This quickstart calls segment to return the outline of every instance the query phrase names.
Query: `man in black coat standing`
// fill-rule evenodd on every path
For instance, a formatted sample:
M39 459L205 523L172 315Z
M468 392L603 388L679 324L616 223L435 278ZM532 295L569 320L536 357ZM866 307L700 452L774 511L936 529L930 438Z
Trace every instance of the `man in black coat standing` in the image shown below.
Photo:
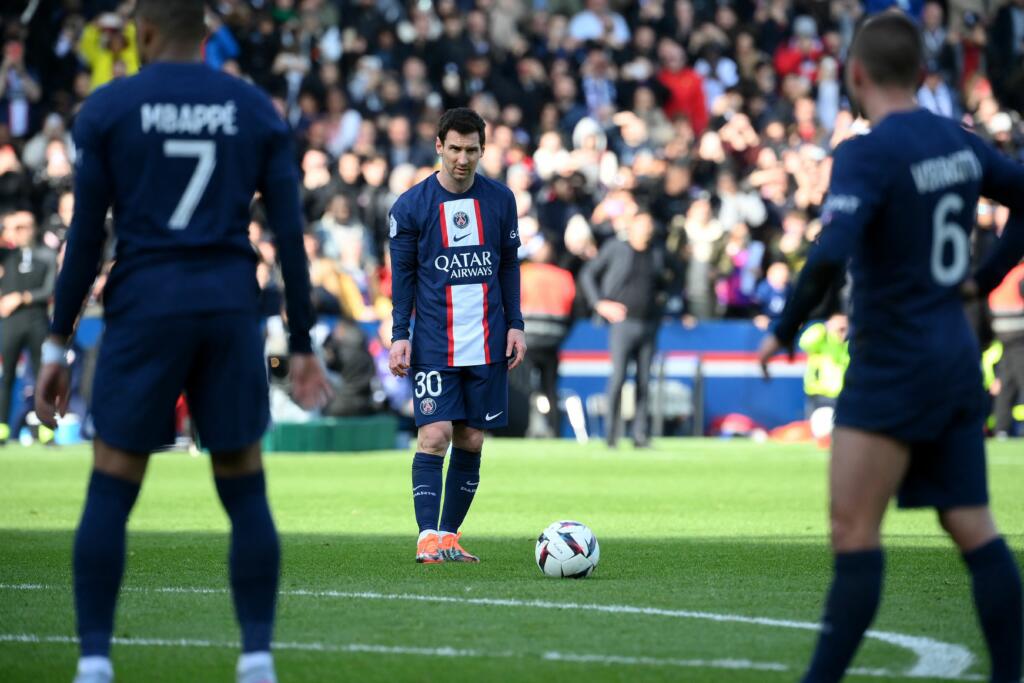
M648 415L648 394L651 364L655 350L660 318L668 290L674 280L673 269L663 248L652 243L654 224L650 213L640 213L631 220L625 241L611 239L604 244L597 257L580 270L580 285L593 310L610 324L610 351L613 367L608 389L607 444L615 448L621 427L621 396L628 365L631 360L636 363L636 408L633 426L634 445L641 448L649 446Z

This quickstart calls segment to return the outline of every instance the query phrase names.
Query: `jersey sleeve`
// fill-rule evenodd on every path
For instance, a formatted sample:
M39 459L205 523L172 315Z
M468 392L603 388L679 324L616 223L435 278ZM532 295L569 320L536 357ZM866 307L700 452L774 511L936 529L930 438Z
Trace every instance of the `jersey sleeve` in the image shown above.
M973 134L969 134L969 138L982 166L982 183L981 194L1008 207L1010 215L995 247L973 275L981 295L986 295L998 286L1009 271L1019 263L1024 254L1024 166L1009 159Z
M871 152L869 145L874 141L867 137L851 139L837 148L834 157L830 187L822 209L822 230L799 276L794 290L773 330L776 337L784 346L791 347L800 328L814 309L822 300L852 254L866 227L878 210L885 197L886 177L883 172L884 166Z
M285 297L289 328L289 346L292 353L311 353L310 329L315 319L312 307L309 268L303 242L304 223L301 212L298 175L289 132L285 123L268 102L262 102L259 125L269 127L265 153L265 162L259 187L267 213L268 221L275 236L285 287Z
M508 190L508 199L502 227L501 251L499 273L502 301L506 323L509 329L523 330L525 327L521 310L521 280L518 253L521 242L518 232L518 213L514 195Z
M415 301L415 291L417 282L419 226L406 209L405 194L392 206L389 216L389 244L392 271L393 323L392 341L405 340L410 338L410 321Z
M69 231L63 267L57 280L51 331L56 336L67 338L71 336L85 299L97 276L107 235L105 227L106 217L113 195L113 178L108 166L104 141L105 132L104 121L109 119L102 110L102 100L94 95L80 110L73 128L73 138L77 152L74 179L74 212Z

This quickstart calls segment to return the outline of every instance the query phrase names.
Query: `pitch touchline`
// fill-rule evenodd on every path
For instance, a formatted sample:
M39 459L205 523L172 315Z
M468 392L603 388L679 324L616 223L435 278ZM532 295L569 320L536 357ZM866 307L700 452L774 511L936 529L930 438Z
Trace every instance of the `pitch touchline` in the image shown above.
M683 659L572 653L549 651L538 655L542 661L606 665L744 670L785 673L792 670L787 665L774 662L759 662L743 659ZM460 658L524 658L530 656L511 652L484 651L449 647L430 648L380 645L359 643L333 644L313 642L276 642L272 645L276 651L297 651L335 653L401 655ZM240 646L237 642L221 642L197 639L127 638L114 637L113 643L120 646L201 648L236 649ZM77 645L77 638L71 636L23 634L0 634L0 643ZM900 677L905 675L882 669L851 669L848 674L872 677ZM949 680L966 681L982 681L982 676L960 676Z
M564 610L708 620L713 621L805 630L819 630L817 623L728 614L624 605L585 604L499 598L468 598L411 594L398 594L297 589L279 591L282 596L402 601ZM903 675L910 677L933 677L953 680L962 678L974 660L972 653L963 646L923 637L883 631L870 630L866 636L911 651L918 659ZM150 593L227 594L228 590L224 588L181 587L136 588L125 587L124 592ZM38 584L0 584L0 590L64 590L63 587Z

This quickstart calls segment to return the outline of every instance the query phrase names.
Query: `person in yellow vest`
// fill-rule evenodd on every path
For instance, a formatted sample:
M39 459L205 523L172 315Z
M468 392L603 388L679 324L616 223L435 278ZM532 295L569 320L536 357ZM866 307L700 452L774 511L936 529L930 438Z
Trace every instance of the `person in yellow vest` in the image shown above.
M1024 391L1024 263L1020 263L1008 273L1000 285L990 293L988 302L992 315L992 329L996 339L1002 345L1002 354L998 364L996 379L998 383L994 404L996 422L994 429L997 437L1006 437L1012 433L1018 396Z
M838 314L832 316L826 322L811 324L799 338L798 345L807 355L807 365L804 380L806 399L806 417L810 418L817 409L825 407L834 408L836 400L843 387L843 380L849 361L849 356L847 336L848 330L848 321L845 315Z
M91 74L91 91L118 77L129 76L139 72L139 60L136 45L136 31L134 22L125 22L119 13L109 12L103 14L84 28L78 47L79 54L89 67Z
M1004 390L1004 386L997 376L999 365L1003 355L1003 346L1001 342L995 341L982 353L982 365L984 386L991 396L996 397ZM1007 392L1018 397L1017 405L1012 406L1011 414L1013 421L1024 423L1024 394L1015 384L1005 387ZM996 417L993 411L986 427L995 434ZM1004 432L1003 437L1007 436Z

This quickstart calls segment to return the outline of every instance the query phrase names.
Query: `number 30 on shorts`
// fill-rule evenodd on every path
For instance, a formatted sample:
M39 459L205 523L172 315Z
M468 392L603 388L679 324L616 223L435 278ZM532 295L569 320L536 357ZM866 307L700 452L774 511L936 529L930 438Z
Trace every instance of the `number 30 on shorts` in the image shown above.
M424 396L437 397L442 393L442 379L441 374L437 371L432 371L428 372L419 372L414 376L415 384L415 398L423 398Z

